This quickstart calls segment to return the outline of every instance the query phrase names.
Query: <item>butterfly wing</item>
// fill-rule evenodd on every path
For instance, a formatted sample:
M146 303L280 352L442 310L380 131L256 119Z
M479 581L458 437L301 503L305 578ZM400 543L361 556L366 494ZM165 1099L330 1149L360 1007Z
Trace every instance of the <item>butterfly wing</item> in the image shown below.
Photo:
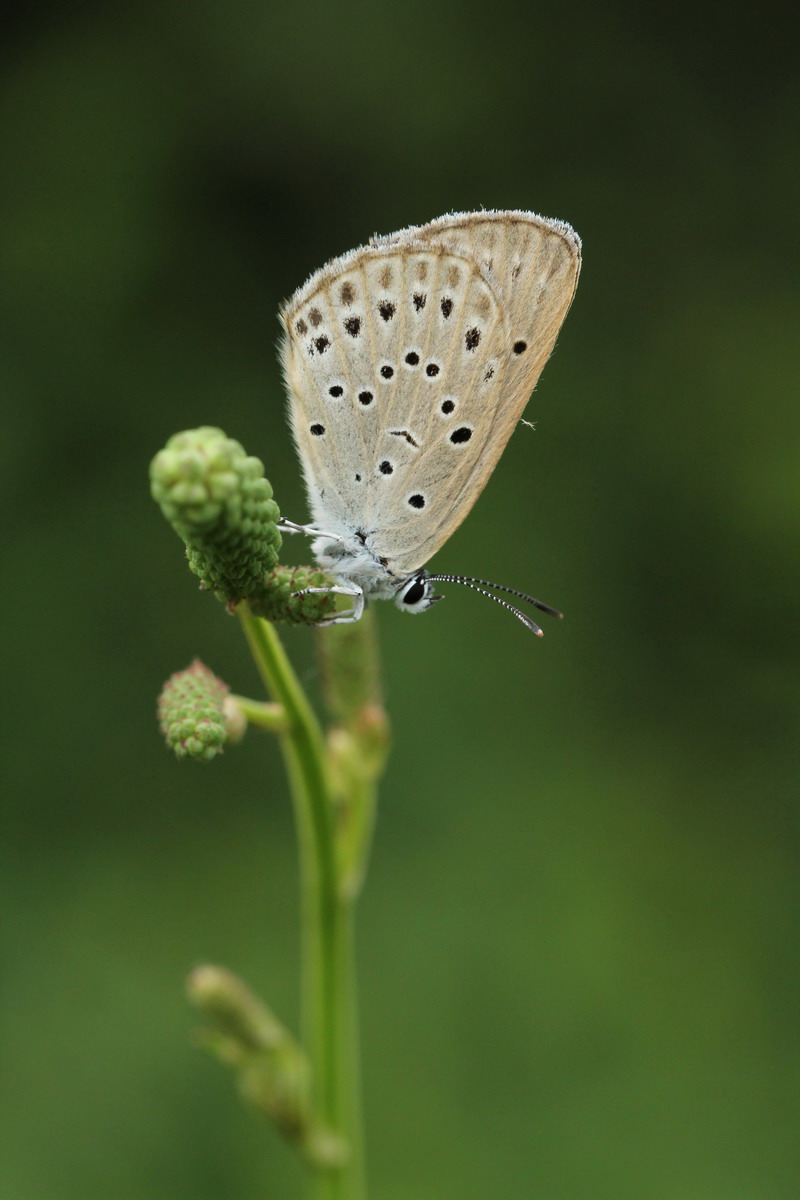
M510 328L513 353L504 383L507 392L503 410L509 425L502 442L504 446L540 376L574 296L581 268L581 241L569 224L518 210L448 214L424 226L402 231L373 242L400 243L406 238L438 244L474 258L483 269L504 307Z
M316 523L351 537L355 534L392 575L404 577L424 564L464 519L497 462L549 354L573 293L577 269L561 238L528 223L520 234L500 221L468 223L466 232L456 225L407 230L335 260L312 277L284 308L283 362L290 393L291 419Z
M544 286L554 294L565 295L567 310L576 290L581 264L581 240L571 226L564 222L521 211L508 210L448 214L424 226L410 227L390 235L373 237L371 245L400 244L408 239L439 244L475 258L487 272L515 317L524 323L536 306L537 293Z

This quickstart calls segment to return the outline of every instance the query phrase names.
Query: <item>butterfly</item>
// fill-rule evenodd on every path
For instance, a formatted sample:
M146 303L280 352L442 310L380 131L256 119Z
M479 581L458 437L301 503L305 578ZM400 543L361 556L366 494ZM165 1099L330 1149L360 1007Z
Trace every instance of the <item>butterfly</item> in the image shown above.
M458 581L509 608L529 629L541 636L541 630L527 615L492 592L512 594L557 617L560 613L525 593L473 577L428 573L423 567L466 517L496 466L548 358L575 293L581 264L581 240L568 224L522 211L484 211L444 215L428 224L379 237L323 266L282 306L282 364L290 398L290 420L313 515L311 526L284 521L283 530L311 535L317 564L335 578L335 586L314 590L352 596L353 607L326 620L335 623L359 620L369 599L393 599L403 611L421 613L439 599L433 584Z

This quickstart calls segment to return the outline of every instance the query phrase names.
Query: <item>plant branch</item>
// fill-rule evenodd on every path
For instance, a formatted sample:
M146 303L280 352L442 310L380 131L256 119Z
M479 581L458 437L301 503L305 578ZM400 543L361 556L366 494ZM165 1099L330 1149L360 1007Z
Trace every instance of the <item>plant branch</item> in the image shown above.
M335 839L335 813L322 731L272 625L254 616L244 604L237 609L260 675L273 699L282 707L288 727L279 735L293 796L301 866L303 995L303 1040L311 1061L313 1105L322 1123L347 1142L348 1158L344 1165L314 1175L314 1200L363 1200L363 1159L358 1098L352 959L352 915L349 901L342 896L339 885Z

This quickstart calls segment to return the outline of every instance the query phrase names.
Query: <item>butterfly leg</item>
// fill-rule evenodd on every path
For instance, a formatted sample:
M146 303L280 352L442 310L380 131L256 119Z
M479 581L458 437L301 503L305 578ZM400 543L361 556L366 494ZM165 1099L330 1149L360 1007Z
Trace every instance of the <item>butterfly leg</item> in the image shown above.
M337 613L316 623L319 626L323 626L347 623L353 623L361 619L365 608L365 597L362 589L356 585L349 587L336 585L328 587L312 587L306 588L291 594L298 597L312 594L323 595L342 595L354 597L354 604L352 609Z
M301 533L311 537L316 537L320 536L328 538L340 543L344 539L339 535L320 530L310 525L304 525L295 523L285 518L276 525L279 531L289 533Z

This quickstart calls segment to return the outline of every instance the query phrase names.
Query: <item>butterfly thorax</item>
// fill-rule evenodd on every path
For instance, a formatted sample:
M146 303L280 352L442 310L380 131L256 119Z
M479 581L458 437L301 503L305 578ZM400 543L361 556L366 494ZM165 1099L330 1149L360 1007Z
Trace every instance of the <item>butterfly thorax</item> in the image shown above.
M358 585L368 599L392 599L407 579L407 574L394 573L387 559L376 554L370 547L368 532L361 530L342 531L340 541L321 535L311 544L314 556L319 566L341 582Z

